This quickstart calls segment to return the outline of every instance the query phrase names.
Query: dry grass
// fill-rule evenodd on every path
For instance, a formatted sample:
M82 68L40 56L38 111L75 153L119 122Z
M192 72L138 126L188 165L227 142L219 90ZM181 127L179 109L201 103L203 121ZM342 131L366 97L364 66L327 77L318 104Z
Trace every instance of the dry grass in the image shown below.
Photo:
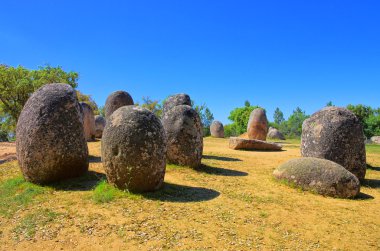
M112 249L143 250L161 249L166 250L178 249L183 250L248 250L252 249L267 250L293 249L304 250L322 249L335 250L380 250L380 215L380 148L371 145L368 150L368 162L370 166L367 173L367 181L360 197L354 200L335 199L321 196L291 188L274 180L271 174L279 164L289 159L299 156L299 142L293 141L284 145L285 152L271 152L235 151L228 148L228 140L222 139L205 138L203 166L196 170L183 167L168 166L164 189L158 192L139 195L123 195L102 183L105 177L100 160L100 142L89 143L91 158L90 171L86 176L43 188L45 192L38 193L16 210L10 210L11 214L6 216L0 215L0 249L53 250L57 249L96 250ZM0 182L4 184L21 175L14 161L0 165ZM95 199L103 192L111 194ZM7 197L7 203L12 204Z

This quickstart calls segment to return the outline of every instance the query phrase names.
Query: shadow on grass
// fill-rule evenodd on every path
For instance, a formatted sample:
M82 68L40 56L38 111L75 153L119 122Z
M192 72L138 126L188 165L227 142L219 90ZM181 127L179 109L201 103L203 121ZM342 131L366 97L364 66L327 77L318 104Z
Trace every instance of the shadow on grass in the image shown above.
M369 164L367 164L367 169L368 169L376 171L380 171L380 167L376 167L372 166Z
M373 188L380 188L380 180L372 179L365 179L362 183L363 186Z
M193 169L196 171L214 175L225 176L247 176L248 174L248 173L240 171L233 170L224 168L208 166L208 165L201 164L201 166Z
M161 201L174 202L198 202L211 200L219 196L220 194L219 192L212 189L205 188L199 187L192 187L183 185L168 183L165 182L162 189L156 192L142 193L140 195L148 199Z
M90 154L88 158L90 163L101 163L102 161L101 162L101 157L91 155Z
M237 161L241 161L241 159L235 158L226 157L218 156L207 155L203 155L203 157L201 158L208 159L223 161L232 161L230 162Z
M93 171L89 171L83 175L79 177L69 179L54 183L47 185L51 187L56 190L73 191L89 191L93 189L99 182L106 179L106 175L102 173L100 173Z
M359 193L354 199L355 200L365 200L374 199L374 197L370 195L360 192Z

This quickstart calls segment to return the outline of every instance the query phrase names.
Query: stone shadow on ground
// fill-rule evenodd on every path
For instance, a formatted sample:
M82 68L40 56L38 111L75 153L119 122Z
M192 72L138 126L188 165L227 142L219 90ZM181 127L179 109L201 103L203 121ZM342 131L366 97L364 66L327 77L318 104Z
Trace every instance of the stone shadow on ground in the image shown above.
M106 180L106 175L103 173L101 173L93 171L88 171L83 175L79 177L69 179L57 182L48 185L46 186L51 187L56 190L71 191L88 191L93 190L95 186L103 180Z
M211 200L219 196L220 194L218 191L211 189L199 187L193 187L165 182L162 189L155 192L141 193L141 196L148 199L161 201L172 202L198 202Z
M102 161L101 162L101 157L92 155L89 155L88 159L90 163L101 163Z
M359 194L352 199L357 200L365 200L374 199L374 197L370 195L360 192L359 193Z
M223 176L248 176L248 174L249 173L245 172L234 170L218 167L214 167L203 164L202 164L198 167L193 169L195 170L195 171L209 174Z
M380 180L374 179L366 179L362 182L362 186L373 188L380 188Z
M373 170L376 171L380 171L380 167L375 167L369 164L367 164L367 169Z
M222 161L232 161L230 162L238 161L242 161L241 159L228 157L217 156L211 155L203 155L202 158L205 159L217 160Z

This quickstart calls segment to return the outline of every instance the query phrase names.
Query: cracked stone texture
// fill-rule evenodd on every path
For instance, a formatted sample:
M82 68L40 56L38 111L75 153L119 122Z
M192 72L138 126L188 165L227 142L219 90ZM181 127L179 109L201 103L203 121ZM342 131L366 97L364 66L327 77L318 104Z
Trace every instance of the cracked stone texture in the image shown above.
M85 139L81 113L81 107L79 103L74 89L66 84L49 84L40 88L34 93L33 93L24 106L17 123L16 132L17 136L16 143L17 158L22 172L26 180L34 183L43 184L79 176L85 173L88 169L88 151L87 144Z
M95 138L95 120L93 110L91 107L91 106L84 102L80 102L80 104L82 108L83 123L84 127L84 132L86 140L87 141L93 141Z
M166 165L166 138L164 129L161 122L153 113L146 109L140 107L130 106L124 106L115 111L110 117L103 132L103 136L101 144L102 155L102 159L108 180L111 184L115 184L118 188L138 192L154 191L161 188L164 180Z
M98 138L102 138L102 136L104 129L106 125L106 121L104 117L100 115L96 115L95 118L95 137Z
M256 108L251 112L249 120L247 127L248 138L251 139L261 140L265 141L267 136L268 130L268 123L265 110L261 108Z
M108 96L104 107L106 120L108 120L114 111L123 106L124 106L134 105L134 102L131 96L128 92L122 91L115 91Z
M198 167L201 163L203 148L202 126L200 118L198 114L194 109L187 105L180 105L174 107L164 114L162 121L167 137L168 150L167 151L167 159L169 163L185 166Z
M303 157L314 157L321 158L333 161L341 165L356 176L360 180L364 179L366 171L366 162L365 139L362 126L357 117L350 111L344 108L334 107L327 107L315 113L308 119L304 121L302 128L301 153Z
M212 136L218 138L224 138L224 129L223 124L219 121L214 120L210 126L211 137Z
M191 100L189 95L187 94L181 93L183 94L178 94L168 97L164 103L163 108L163 115L171 109L176 106L181 105L186 105L191 106Z
M360 183L356 176L337 163L327 160L318 158L308 157L304 158L293 159L282 164L273 173L274 177L280 180L285 180L292 184L302 187L303 189L315 192L319 194L333 197L346 198L353 198L360 192Z

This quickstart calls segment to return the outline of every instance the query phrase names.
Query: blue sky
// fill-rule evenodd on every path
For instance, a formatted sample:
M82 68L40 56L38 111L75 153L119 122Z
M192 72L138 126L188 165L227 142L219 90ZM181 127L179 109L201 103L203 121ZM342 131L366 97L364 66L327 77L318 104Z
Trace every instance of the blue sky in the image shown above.
M170 94L185 92L189 94L196 103L206 103L216 118L226 124L230 110L243 105L245 100L265 108L271 121L275 107L280 107L286 117L298 106L310 114L321 108L330 100L336 105L363 104L380 107L380 0L348 1L322 0L316 1L215 1L179 0L173 1L76 1L37 1L2 1L0 12L0 62L13 66L22 65L28 68L36 68L47 63L53 66L61 65L67 71L73 70L80 73L79 90L92 96L99 105L103 105L108 94L116 90L127 90L137 102L144 96L161 100Z

